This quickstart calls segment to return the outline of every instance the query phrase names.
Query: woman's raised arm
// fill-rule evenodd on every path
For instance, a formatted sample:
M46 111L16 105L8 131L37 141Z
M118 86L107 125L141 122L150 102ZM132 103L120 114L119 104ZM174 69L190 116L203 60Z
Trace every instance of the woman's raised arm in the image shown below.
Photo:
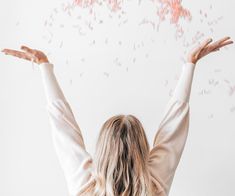
M64 173L66 179L67 185L70 195L78 195L79 191L83 190L83 186L87 183L91 176L92 163L92 159L89 153L86 151L81 131L76 121L72 111L62 91L54 73L54 65L48 61L47 57L43 52L36 50L24 46L20 48L26 52L16 51L17 50L4 49L5 54L11 55L28 60L31 60L39 64L39 67L42 77L43 84L47 100L46 110L47 109L50 122L52 129L52 137L54 146L60 163Z
M212 52L217 51L222 47L229 44L233 43L228 36L212 44L211 45L212 39L208 39L189 53L187 63L183 64L181 74L179 79L176 85L173 95L168 102L166 107L161 121L154 139L153 147L151 151L150 151L148 164L151 177L152 177L152 181L159 193L164 193L161 195L168 195L170 190L174 175L182 154L186 141L188 133L189 125L190 110L189 103L192 83L195 67L198 60L203 57Z

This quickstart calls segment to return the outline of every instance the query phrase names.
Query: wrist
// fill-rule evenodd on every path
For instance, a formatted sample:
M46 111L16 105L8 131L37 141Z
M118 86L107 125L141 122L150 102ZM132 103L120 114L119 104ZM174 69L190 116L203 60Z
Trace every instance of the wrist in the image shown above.
M186 63L192 64L196 65L196 62L194 61L187 61Z
M43 71L47 70L47 71L51 70L49 71L53 70L54 66L53 64L48 61L49 62L42 62L38 65L39 69L43 70Z
M183 68L186 69L190 69L195 70L196 64L192 62L188 61L184 63Z
M46 63L50 63L48 59L44 59L40 61L39 62L38 64Z
M187 59L187 61L185 62L195 64L197 63L197 60L195 59Z

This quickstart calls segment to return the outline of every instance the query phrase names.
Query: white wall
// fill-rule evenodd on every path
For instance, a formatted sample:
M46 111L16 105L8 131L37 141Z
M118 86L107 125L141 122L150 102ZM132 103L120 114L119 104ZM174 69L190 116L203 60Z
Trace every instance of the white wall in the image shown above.
M156 10L150 0L143 0L139 6L137 0L130 0L123 4L123 12L112 13L105 6L93 8L96 13L96 22L87 9L76 8L67 12L63 11L63 6L72 1L51 1L10 0L1 2L0 11L1 36L0 41L0 49L7 48L19 49L22 44L45 51L48 55L49 59L55 66L55 72L59 82L72 108L83 133L88 151L93 154L96 138L103 122L109 117L118 113L133 114L140 119L147 133L151 145L160 122L164 108L174 88L180 73L184 57L192 46L210 36L216 40L228 35L235 39L234 12L235 4L233 0L221 1L217 0L191 1L183 1L182 5L191 11L192 17L191 22L181 18L179 22L185 32L182 36L175 38L176 27L169 23L169 16L160 26L159 30L153 28L151 23L139 25L145 19L157 23L159 19L156 15ZM63 174L54 151L50 135L50 127L45 108L46 101L40 73L37 65L25 61L1 54L0 90L0 196L32 196L51 195L64 196L68 194ZM235 180L235 81L234 46L232 45L203 59L196 67L191 94L190 123L190 131L183 155L177 170L170 193L173 196L208 196L235 195L235 191L233 187ZM189 46L184 45L188 42Z

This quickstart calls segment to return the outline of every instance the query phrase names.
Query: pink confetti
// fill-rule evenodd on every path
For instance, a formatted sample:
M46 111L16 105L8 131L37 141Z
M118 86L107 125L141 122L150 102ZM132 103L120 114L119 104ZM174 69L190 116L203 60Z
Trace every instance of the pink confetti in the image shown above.
M171 18L171 20L170 18L171 23L177 24L180 18L186 18L190 20L191 20L191 15L190 11L182 6L182 0L150 0L154 3L158 5L160 4L160 8L158 8L157 13L157 14L160 18L160 22L161 21L165 20L166 16L169 14ZM103 3L98 0L74 0L74 4L80 7L85 8L90 8L91 11L95 4L102 5L102 4ZM104 0L104 2L106 2L113 12L119 11L122 10L121 4L123 3L123 0ZM71 9L71 5L65 7L65 11L68 11L66 10ZM119 19L121 16L122 15L119 15ZM122 14L124 13L126 12L122 12Z
M170 18L171 23L177 24L178 23L180 18L182 17L191 20L191 15L190 11L184 8L181 3L181 0L152 0L158 3L159 1L161 5L161 6L157 11L158 16L160 17L160 21L166 20L165 19L165 18L169 13L171 17L171 20Z
M88 7L91 8L96 4L97 4L101 5L102 3L97 0L75 0L75 4L81 7L86 8ZM120 10L121 8L121 1L119 0L106 0L106 2L111 9L111 10L115 12L116 11Z
M177 39L182 37L184 33L184 31L182 27L178 24L176 24L176 29L175 38Z
M235 85L233 86L229 86L229 96L232 96L235 92Z

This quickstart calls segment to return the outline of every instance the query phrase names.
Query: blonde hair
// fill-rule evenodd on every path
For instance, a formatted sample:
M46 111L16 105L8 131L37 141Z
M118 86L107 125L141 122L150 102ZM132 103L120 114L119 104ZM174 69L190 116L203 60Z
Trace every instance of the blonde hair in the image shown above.
M149 151L149 146L145 132L141 123L134 115L115 115L107 120L103 125L100 132L96 146L96 151L94 159L94 171L95 183L90 184L82 195L103 196L150 196L152 195L150 179L147 166Z

